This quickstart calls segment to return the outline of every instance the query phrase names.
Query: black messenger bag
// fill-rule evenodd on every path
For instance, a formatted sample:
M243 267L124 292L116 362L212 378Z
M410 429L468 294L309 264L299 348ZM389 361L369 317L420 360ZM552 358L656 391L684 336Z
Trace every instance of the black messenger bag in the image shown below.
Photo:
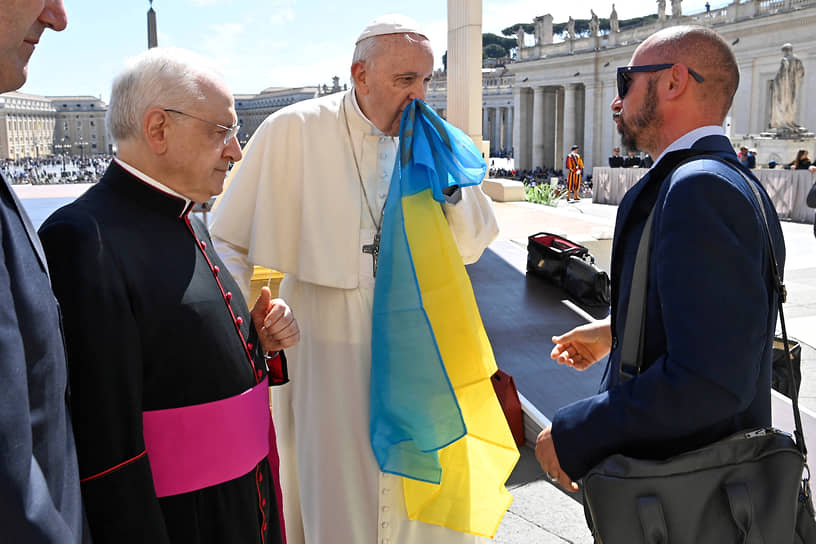
M806 462L806 450L796 393L792 398L795 426L795 438L774 428L745 431L701 448L660 461L635 459L621 455L612 455L591 469L583 480L584 497L596 542L604 544L816 544L816 522L809 484L809 473ZM649 245L652 219L650 214L643 232L636 258L621 354L621 380L629 379L640 372ZM786 296L774 255L771 236L764 218L775 288L779 296L778 310L787 362L791 361L782 305ZM752 189L764 216L765 211L758 191L752 182L740 171Z

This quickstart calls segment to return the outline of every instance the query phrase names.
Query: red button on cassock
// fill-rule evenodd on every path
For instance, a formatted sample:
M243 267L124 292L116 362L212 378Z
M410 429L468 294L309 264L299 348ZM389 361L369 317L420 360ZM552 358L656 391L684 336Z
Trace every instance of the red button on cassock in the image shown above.
M204 249L206 249L206 242L202 241L199 242L201 248Z
M236 322L239 326L240 325L243 323L243 318L239 316L240 317L236 317Z
M225 295L225 297L227 301L231 301L231 300L233 296L231 292L227 292Z
M219 274L220 270L218 266L214 266L213 269L213 273L217 276Z

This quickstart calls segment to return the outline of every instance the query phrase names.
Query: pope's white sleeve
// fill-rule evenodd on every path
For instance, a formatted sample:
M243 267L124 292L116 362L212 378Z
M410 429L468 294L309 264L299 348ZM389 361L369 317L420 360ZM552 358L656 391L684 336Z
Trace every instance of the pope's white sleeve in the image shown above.
M482 191L480 184L460 189L461 197L456 204L447 203L443 205L452 234L465 264L470 264L476 262L490 243L498 236L499 230L497 221L493 210L492 200Z
M211 235L214 248L239 286L246 301L250 308L253 306L254 301L249 301L251 279L254 268L249 261L247 251L234 245L229 243L215 235Z

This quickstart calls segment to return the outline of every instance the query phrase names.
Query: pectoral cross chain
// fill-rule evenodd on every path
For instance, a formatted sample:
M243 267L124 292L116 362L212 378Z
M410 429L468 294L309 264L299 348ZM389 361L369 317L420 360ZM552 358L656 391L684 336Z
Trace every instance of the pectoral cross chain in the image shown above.
M380 234L381 233L377 232L374 237L372 244L366 244L362 246L362 252L368 254L372 255L373 271L373 276L376 277L376 273L377 267L379 250L380 242Z

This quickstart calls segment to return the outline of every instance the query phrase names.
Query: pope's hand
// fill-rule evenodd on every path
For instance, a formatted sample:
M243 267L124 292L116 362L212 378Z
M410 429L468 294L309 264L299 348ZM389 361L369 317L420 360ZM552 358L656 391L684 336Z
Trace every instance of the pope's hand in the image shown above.
M272 299L271 292L268 287L262 287L261 292L251 312L252 318L259 336L262 348L266 351L276 351L296 345L300 337L299 327L289 306L281 299Z

